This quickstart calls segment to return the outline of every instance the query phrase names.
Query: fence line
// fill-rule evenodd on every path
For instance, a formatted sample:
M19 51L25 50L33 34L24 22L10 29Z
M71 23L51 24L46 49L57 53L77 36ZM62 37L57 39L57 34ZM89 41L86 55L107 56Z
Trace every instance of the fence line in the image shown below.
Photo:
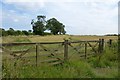
M67 61L69 58L69 53L68 46L74 47L70 44L79 43L83 42L85 45L84 52L85 50L85 56L84 54L86 60L87 58L87 50L88 44L96 54L98 53L102 53L104 49L104 39L100 39L98 40L84 41L72 41L64 40L64 42L43 42L37 43L39 42L35 43L6 43L0 44L1 45L3 46L1 47L8 46L18 46L22 45L20 46L25 45L35 45L35 51L36 55L35 58L36 60L35 61L37 67L38 63L38 55L39 57L38 52L38 45L41 45L42 47L42 44L62 44L64 47L64 60L62 61ZM22 51L17 51L19 52L15 51L17 52L11 52L11 54L12 56L12 53L16 53L23 52L23 54L16 56L18 55L15 56L19 57L20 56L21 59L21 56L25 54L25 51L26 53L29 49L28 50L24 51L26 50ZM97 42L98 46L98 51L95 50L96 44L93 46L89 43L91 42ZM55 56L54 53L53 55L51 51L50 54L50 55ZM45 51L50 51L48 50L44 48ZM74 50L76 50L78 53L78 51L75 47ZM60 60L62 59L55 57ZM13 55L15 57L14 55L16 54Z

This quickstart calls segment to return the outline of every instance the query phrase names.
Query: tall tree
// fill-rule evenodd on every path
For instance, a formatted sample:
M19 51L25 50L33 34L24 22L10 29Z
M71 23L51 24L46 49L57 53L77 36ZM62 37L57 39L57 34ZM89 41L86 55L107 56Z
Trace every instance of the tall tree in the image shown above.
M45 16L39 15L41 16L37 16L37 20L36 23L33 19L31 23L33 28L33 33L36 35L44 35L44 31L46 30L45 25L45 20L46 16Z
M48 20L47 19L46 29L51 31L51 33L55 35L58 34L65 34L67 32L64 30L65 26L66 25L64 25L57 20L58 19L52 18Z

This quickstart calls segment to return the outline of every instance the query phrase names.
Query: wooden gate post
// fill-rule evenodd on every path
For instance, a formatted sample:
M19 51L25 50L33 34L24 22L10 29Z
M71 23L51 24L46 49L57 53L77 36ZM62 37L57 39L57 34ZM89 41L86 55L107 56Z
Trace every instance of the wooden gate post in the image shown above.
M38 44L36 42L36 65L37 67L38 57Z
M98 53L101 53L101 39L99 39L99 42Z
M87 59L87 42L85 42L85 59Z
M102 39L101 44L101 51L103 54L104 46L104 39Z
M68 40L65 40L64 43L64 60L67 61L68 59Z
M109 39L109 47L113 46L112 45L112 39Z
M104 39L99 39L99 53L102 53L104 49Z

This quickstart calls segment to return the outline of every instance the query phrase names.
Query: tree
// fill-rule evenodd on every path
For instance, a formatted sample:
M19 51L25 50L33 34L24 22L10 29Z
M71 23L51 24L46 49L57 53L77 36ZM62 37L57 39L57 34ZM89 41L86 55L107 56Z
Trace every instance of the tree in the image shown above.
M25 30L22 31L23 34L28 36L29 34L30 33Z
M67 32L64 30L65 27L66 26L61 24L61 28L59 32L60 35L61 33L64 34Z
M32 33L32 30L28 30L29 33Z
M24 33L22 31L18 30L16 30L15 33L16 37L18 35L24 35Z
M33 28L33 33L36 35L44 35L44 31L46 30L45 25L45 19L46 17L41 15L39 16L37 16L37 20L36 23L33 19L31 23Z
M3 36L7 36L8 35L6 31L4 30L6 29L0 28L0 37Z
M52 18L48 20L47 19L46 29L51 31L51 33L55 35L58 34L65 34L67 32L64 30L65 26L66 25L64 25L58 21L56 20L58 19Z
M13 28L9 28L9 30L7 32L8 35L14 35L15 33L14 29Z
M29 35L32 35L32 30L28 30Z

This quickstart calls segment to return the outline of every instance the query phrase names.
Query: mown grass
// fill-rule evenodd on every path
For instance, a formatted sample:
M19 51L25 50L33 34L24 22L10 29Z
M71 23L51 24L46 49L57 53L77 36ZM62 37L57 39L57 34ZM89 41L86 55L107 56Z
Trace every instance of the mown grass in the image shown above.
M104 51L101 55L102 56L92 57L88 59L81 59L76 51L71 48L70 48L69 52L70 50L69 56L73 55L72 56L72 58L68 59L70 60L66 62L62 65L53 66L49 66L46 62L46 64L40 64L40 65L36 67L34 64L34 66L28 65L23 66L24 60L23 62L19 62L22 60L8 60L10 59L6 58L10 56L4 57L3 61L2 70L2 77L7 78L117 78L118 76L118 69L117 49L117 43L116 41L110 49L108 46L109 45L106 45ZM65 41L62 39L77 40L98 40L99 38L103 38L106 40L113 38L116 39L118 38L114 37L107 37L101 36L103 37L93 36L86 36L88 37L82 36L77 36L62 35L58 36L27 36L29 37L23 36L12 36L12 38L10 37L4 37L3 40L4 44L6 42L39 42L56 41ZM52 45L51 46L47 46L45 47L57 48L57 47ZM20 48L23 49L28 48L28 46L23 46L25 47L19 47L20 50ZM18 48L16 47L11 48L17 50ZM27 55L33 55L32 51L31 53ZM77 44L73 46L77 46L79 44ZM7 39L8 39L8 41L4 40ZM75 53L74 54L74 55L71 54ZM44 53L46 52L41 52ZM5 59L7 60L4 60Z

